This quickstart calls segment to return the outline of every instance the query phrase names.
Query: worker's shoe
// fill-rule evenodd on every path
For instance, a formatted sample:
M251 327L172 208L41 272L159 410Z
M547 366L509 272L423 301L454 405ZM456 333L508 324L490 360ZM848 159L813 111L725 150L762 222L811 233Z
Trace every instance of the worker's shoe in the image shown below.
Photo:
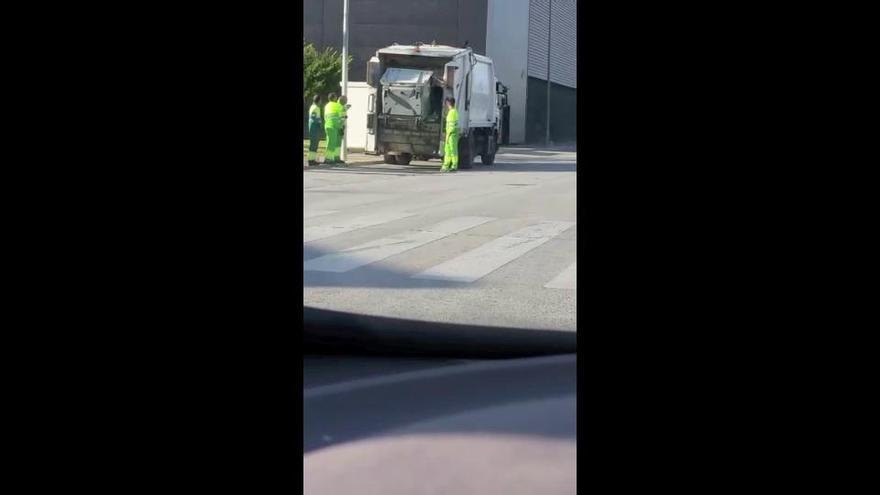
M308 166L312 167L313 166L317 166L318 164L318 162L314 160L309 160L308 162Z

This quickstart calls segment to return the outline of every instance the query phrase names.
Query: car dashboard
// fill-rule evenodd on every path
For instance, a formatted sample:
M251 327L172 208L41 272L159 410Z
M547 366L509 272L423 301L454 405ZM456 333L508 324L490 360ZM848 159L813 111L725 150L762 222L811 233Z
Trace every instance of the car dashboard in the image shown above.
M573 494L576 490L576 353L502 359L466 359L382 356L308 355L304 356L303 424L304 446L304 493L309 494L531 494Z

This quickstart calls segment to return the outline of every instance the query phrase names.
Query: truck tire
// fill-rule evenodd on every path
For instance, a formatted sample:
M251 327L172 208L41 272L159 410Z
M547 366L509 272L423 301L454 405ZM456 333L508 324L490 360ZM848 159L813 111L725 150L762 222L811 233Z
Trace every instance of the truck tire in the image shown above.
M494 162L496 151L496 142L497 136L493 133L487 140L486 148L485 152L481 154L481 161L483 165L492 165Z
M402 165L407 165L411 162L412 156L412 155L408 153L404 153L400 155L397 155L396 159L396 163Z
M396 164L397 162L396 157L397 159L396 155L392 155L386 154L384 156L384 163L389 164Z
M459 168L464 169L471 169L473 165L474 151L473 141L470 136L460 138L458 148L459 146Z

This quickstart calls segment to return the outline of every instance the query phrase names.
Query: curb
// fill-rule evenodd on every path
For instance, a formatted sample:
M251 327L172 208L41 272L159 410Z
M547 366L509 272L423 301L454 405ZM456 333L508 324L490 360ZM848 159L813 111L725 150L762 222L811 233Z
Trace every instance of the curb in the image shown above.
M366 165L379 164L384 164L384 158L379 158L381 159L368 160L348 161L347 164L349 166ZM307 170L314 167L310 167L306 164L303 165L303 170ZM314 168L318 169L322 168L326 168L326 166L320 165Z

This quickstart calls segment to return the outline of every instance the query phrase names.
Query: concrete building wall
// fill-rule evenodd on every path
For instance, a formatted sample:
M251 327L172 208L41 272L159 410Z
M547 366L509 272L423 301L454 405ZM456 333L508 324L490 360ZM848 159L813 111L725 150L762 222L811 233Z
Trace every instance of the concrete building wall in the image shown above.
M349 51L353 59L349 74L349 81L365 81L366 61L379 49L393 43L406 44L422 41L461 47L467 40L476 53L485 54L486 46L486 26L487 0L349 0ZM319 50L329 46L342 50L343 0L303 0L303 31L305 40L314 44Z
M495 63L496 77L509 88L508 97L510 108L510 142L514 144L525 142L526 132L526 111L527 85L529 0L489 0L487 12L486 41L486 53Z

